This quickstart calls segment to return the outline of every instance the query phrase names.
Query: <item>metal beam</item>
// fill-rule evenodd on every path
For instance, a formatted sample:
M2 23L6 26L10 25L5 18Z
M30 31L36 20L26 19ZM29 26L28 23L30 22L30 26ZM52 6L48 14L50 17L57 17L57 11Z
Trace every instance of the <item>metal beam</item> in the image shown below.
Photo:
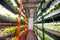
M38 8L39 7L38 3L26 3L28 4L23 4L24 8Z
M40 3L40 0L24 0L26 1L23 0L23 4L32 3Z

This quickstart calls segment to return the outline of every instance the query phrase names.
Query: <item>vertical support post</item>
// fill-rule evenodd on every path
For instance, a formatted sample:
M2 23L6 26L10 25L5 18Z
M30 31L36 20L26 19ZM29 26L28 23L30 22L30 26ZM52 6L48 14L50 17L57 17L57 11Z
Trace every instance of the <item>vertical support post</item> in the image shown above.
M19 40L19 37L20 29L21 17L22 5L22 0L20 0L20 3L18 13L18 18L16 30L16 40Z
M25 29L28 34L28 21L26 10L25 9L24 15L25 13L25 18L24 18L27 22L26 24L25 22L25 26L26 28Z
M45 40L44 33L44 18L42 13L42 30L43 34L41 35L43 35L43 39L41 40Z
M43 4L44 0L42 1L41 2L41 12L42 16L41 14L42 18L42 31L43 35L42 33L43 39L41 40L45 40L44 29L44 22L43 11L44 13L43 8Z

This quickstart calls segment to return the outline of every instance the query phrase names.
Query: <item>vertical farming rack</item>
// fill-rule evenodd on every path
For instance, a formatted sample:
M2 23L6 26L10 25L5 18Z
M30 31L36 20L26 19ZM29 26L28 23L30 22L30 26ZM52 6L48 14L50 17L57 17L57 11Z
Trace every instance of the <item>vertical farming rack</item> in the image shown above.
M23 35L25 38L28 32L28 20L27 16L26 9L23 8L22 4L22 0L19 0L19 4L17 0L15 0L11 1L13 0L0 0L0 4L2 7L3 8L7 8L5 10L11 11L9 12L12 13L12 16L18 16L16 17L11 17L10 13L9 15L8 13L7 16L3 15L0 15L0 20L1 18L0 23L0 36L1 34L0 39L1 40L6 40L10 38L12 40L17 39L15 40L20 40ZM13 2L14 1L15 2L15 6ZM21 17L22 15L23 19L21 19ZM5 12L4 10L3 12ZM16 7L16 5L17 5L17 6Z
M36 9L34 17L34 30L36 35L38 39L38 40L43 39L41 40L60 40L60 36L59 36L60 34L59 29L60 31L59 27L60 29L59 23L60 25L59 20L60 22L59 16L60 18L60 11L59 13L60 9L60 5L59 7L60 3L60 1L58 0L43 0L39 2L41 3L40 4L39 8ZM39 39L39 38L40 38L40 39Z

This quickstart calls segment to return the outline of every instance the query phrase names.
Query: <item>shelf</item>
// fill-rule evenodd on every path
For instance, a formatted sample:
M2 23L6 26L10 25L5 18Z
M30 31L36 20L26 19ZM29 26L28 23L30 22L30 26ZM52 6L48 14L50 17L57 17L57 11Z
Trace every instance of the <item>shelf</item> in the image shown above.
M37 38L37 40L42 40L42 38L36 31L35 34Z
M60 36L52 33L48 32L49 31L45 29L44 32L49 36L55 40L60 40ZM42 28L41 27L37 28L39 27L34 27L36 28L41 31L42 31ZM54 32L53 30L52 32Z
M11 30L10 32L7 33L8 30L8 27L5 34L0 34L0 40L6 39L5 38L9 38L10 37L10 38L15 36L15 33L16 31L12 34L12 31L14 31L14 30ZM25 27L24 26L22 27L22 25L20 30L21 33L20 33L20 38L25 33L25 29L26 27ZM2 31L3 32L5 29ZM11 28L11 27L10 28ZM24 27L24 28L23 27Z
M0 26L16 26L18 24L16 23L0 23Z
M4 39L12 36L12 34L11 33L7 33L5 34L1 36L0 35L0 40L4 40Z
M60 18L59 14L60 16L60 9L56 10L50 14L45 17L44 18L44 22L51 22L56 21L60 21L59 16ZM40 16L40 21L37 20L36 22L40 22L41 24L42 21Z
M40 36L37 31L34 30L34 32L38 40L40 40L38 39L42 40L41 34Z
M0 19L1 21L0 22L7 22L5 23L10 22L18 22L15 20L11 19L4 16L1 16L0 14Z
M46 11L47 12L43 13L43 15L47 15L48 12L50 12L50 10L54 9L55 5L58 5L60 2L60 1L55 1L57 2L54 1Z
M12 23L17 23L17 20L15 20L11 18L4 16L0 15L0 23L10 23L14 24ZM27 19L25 15L23 14L22 13L23 18L26 18ZM23 20L27 23L29 23L24 19L20 19Z
M60 13L60 8L56 10L45 17L43 18L45 19L49 17L51 17L55 15Z
M49 15L49 14L51 14L56 11L56 13L54 13L55 14L57 13L57 11L59 12L60 6L59 5L60 5L60 1L56 3L55 4L54 6L50 7L50 9L46 13L43 14L45 18L45 16ZM56 10L58 10L56 11Z
M57 10L50 14L50 17L49 15L44 18L44 23L52 22L56 21L60 21L59 16L60 18L60 9ZM40 21L37 23L41 23L42 22L41 18Z
M54 1L53 0L52 4L51 3L49 7L47 5L47 9L45 11L47 10L47 11L51 9L51 5L53 5L54 4L53 3L57 3L55 4L54 5L58 4L60 1ZM38 19L39 15L40 16L42 15L40 13L36 19ZM48 14L44 15L45 18L46 15ZM42 10L44 11L44 9ZM57 10L59 10L58 8ZM54 7L52 7L52 8L53 8ZM43 12L43 14L44 14L44 13ZM53 14L53 13L52 12L52 14ZM55 14L56 14L56 13L55 12ZM40 18L40 19L41 19L42 18Z
M45 11L46 12L51 9L52 9L55 4L56 4L60 2L58 0L54 0L51 4L50 6L48 5L46 6L49 6Z
M51 6L49 5L53 5L51 4L55 1L53 0L52 1L48 1L48 3L46 5L43 10L44 12Z
M1 0L0 3L2 5L9 10L15 14L19 13L9 4L6 0Z
M42 33L43 34L42 30L38 30L40 29L33 27L36 28L34 29L38 31L36 31L35 31L38 36L39 34L39 37L43 40L42 36L43 37ZM53 38L52 38L48 35L45 33L44 32L44 36L45 40L50 40L48 39L53 40Z
M5 22L2 23L1 21L0 26L0 30L3 29L7 28L16 27L17 25L17 23L6 23L8 22L4 23Z
M49 29L45 28L46 31L49 32L58 36L60 36L60 31L55 30L51 29Z
M46 31L52 34L54 34L58 36L60 36L60 31L55 30L46 28L44 28L45 30ZM41 30L43 28L40 27L36 27Z
M42 11L44 11L45 12L50 6L54 1L49 1L48 4L47 3L45 8L44 7ZM40 12L40 14L39 15L37 15L37 17L35 18L35 21L38 17L41 16L43 13ZM39 11L38 12L39 12Z

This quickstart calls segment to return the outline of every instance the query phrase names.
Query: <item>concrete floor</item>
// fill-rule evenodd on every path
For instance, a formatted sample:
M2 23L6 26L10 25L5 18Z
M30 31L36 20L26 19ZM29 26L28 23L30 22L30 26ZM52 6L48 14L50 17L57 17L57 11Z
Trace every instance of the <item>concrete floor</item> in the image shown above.
M33 31L30 30L28 33L26 40L37 40L37 39Z

